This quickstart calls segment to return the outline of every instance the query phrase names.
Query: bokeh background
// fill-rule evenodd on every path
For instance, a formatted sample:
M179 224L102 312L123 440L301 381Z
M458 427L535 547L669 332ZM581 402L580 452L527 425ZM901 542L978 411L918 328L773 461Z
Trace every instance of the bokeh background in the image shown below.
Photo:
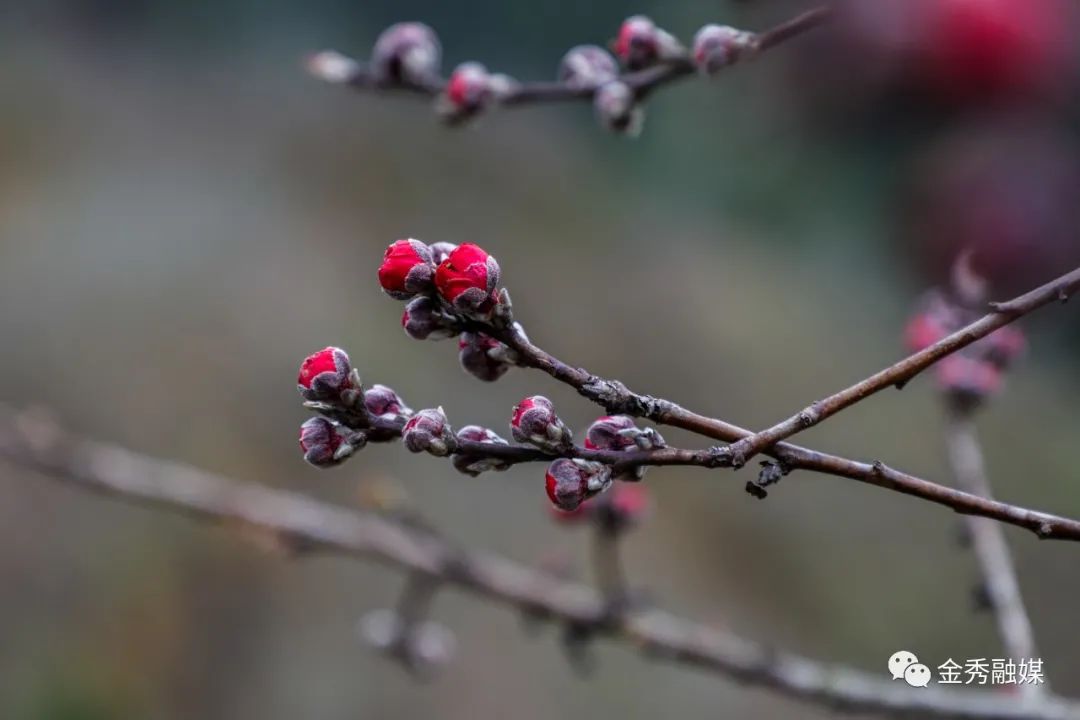
M368 381L394 385L414 407L444 404L453 422L505 427L511 406L525 394L549 394L572 427L584 428L596 411L544 375L517 370L488 387L461 373L453 343L414 343L399 330L400 306L381 294L373 276L384 246L397 237L479 242L496 254L530 336L565 359L744 425L760 428L900 357L902 325L920 292L943 279L959 247L970 247L999 296L1060 274L1079 253L1080 169L1076 7L1064 0L855 1L843 22L714 79L685 82L653 97L643 137L633 142L604 134L585 106L514 110L448 131L418 99L364 96L320 84L302 72L304 54L327 46L364 56L380 29L398 19L424 19L440 31L449 63L473 58L522 78L548 78L566 47L611 38L623 16L644 11L684 39L709 20L761 29L808 5L789 1L546 2L38 0L0 4L0 338L0 401L43 408L87 435L234 476L354 506L372 481L399 485L416 509L454 537L531 563L560 556L586 575L585 535L551 522L536 466L467 479L444 463L379 445L331 472L303 464L294 439L303 415L293 385L298 361L327 343L346 347ZM86 495L0 464L0 717L16 719L513 717L745 717L828 716L729 680L652 662L623 647L600 644L590 678L567 665L552 631L527 637L513 614L449 591L439 597L434 613L458 633L458 657L435 682L419 685L357 641L357 617L393 601L402 579L389 569L331 559L286 560L228 531ZM667 607L810 656L878 671L898 648L934 661L1002 655L991 616L973 611L974 560L957 542L957 518L944 509L847 480L796 473L761 502L742 492L743 476L676 469L650 473L656 512L627 544L631 577ZM980 420L993 483L1002 499L1080 516L1076 447L1080 316L1069 306L1025 320L1032 350ZM940 404L929 376L855 408L804 436L805 443L946 480ZM1080 694L1076 637L1077 549L1008 529L1048 676L1059 692ZM679 445L697 440L666 430Z

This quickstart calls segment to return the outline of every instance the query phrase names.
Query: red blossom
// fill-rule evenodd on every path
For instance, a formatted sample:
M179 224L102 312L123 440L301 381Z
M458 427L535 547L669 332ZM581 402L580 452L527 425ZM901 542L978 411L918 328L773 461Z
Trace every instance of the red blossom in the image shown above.
M419 293L424 292L430 288L433 274L430 249L423 243L414 239L402 239L394 242L386 249L383 261L378 270L379 283L385 292L396 299L409 299Z

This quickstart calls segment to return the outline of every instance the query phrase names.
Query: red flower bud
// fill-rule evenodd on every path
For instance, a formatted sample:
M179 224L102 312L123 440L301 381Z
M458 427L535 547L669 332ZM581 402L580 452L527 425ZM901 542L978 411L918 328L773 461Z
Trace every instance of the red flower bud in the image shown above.
M626 83L619 81L612 81L601 86L596 92L593 99L595 114L601 125L607 130L633 137L640 134L644 121L644 111L637 103L635 93Z
M372 415L378 417L388 416L392 418L403 416L409 416L413 413L393 389L381 384L376 384L364 391L364 401L367 411Z
M493 382L506 373L511 367L510 359L513 353L506 345L482 333L471 333L467 332L462 334L459 344L459 360L463 369L482 381Z
M615 486L607 503L614 515L624 524L637 523L644 519L651 510L651 500L649 492L643 484L629 484L621 483Z
M623 415L600 417L589 428L583 445L588 449L616 450L621 451L650 450L667 447L663 438L654 428L639 428L631 417ZM646 470L645 466L636 466L618 475L616 479L635 481L643 479Z
M438 99L437 111L449 122L456 123L477 114L491 104L499 101L514 92L520 86L514 79L502 74L490 74L482 64L475 62L465 62L456 67L448 81L444 92Z
M983 359L973 358L961 353L957 353L943 358L934 369L938 387L955 402L969 408L976 406L999 391L1003 383L1003 377L1001 371L991 363Z
M611 450L651 450L666 447L666 443L654 428L639 428L631 417L623 415L599 417L588 429L585 443L585 448Z
M629 70L640 70L663 61L669 61L685 55L685 49L672 35L657 27L651 19L643 15L636 15L624 20L613 46L614 53Z
M405 424L402 433L403 442L407 449L414 453L427 452L433 455L444 457L452 453L455 447L455 437L444 412L441 407L436 409L425 409L418 412Z
M507 469L510 465L507 461L496 458L474 456L464 451L459 451L453 455L452 463L456 469L463 473L474 476L489 470L501 471ZM509 445L507 441L489 429L475 425L470 425L464 427L456 433L457 443L476 442L503 445Z
M496 303L495 291L500 275L500 268L495 259L475 244L466 243L456 247L438 267L435 274L435 283L439 293L450 305L460 312L471 315L488 316Z
M571 88L580 89L597 87L617 78L619 71L616 60L604 49L595 45L579 45L568 51L561 60L558 71L558 80Z
M703 27L696 33L693 44L693 60L700 72L707 74L712 74L736 61L743 50L750 46L751 38L750 34L732 27L712 24Z
M453 320L444 313L437 300L428 296L422 295L414 298L406 305L402 318L402 327L410 337L420 340L428 339L435 340L445 339L456 335L460 332Z
M359 396L360 385L357 373L353 372L348 355L340 348L328 347L307 357L301 365L298 376L298 390L305 399L311 401L342 403L351 406Z
M378 270L379 282L384 291L393 298L406 301L419 293L427 292L431 287L434 270L430 249L423 243L414 239L400 239L391 244L385 252L383 261Z
M584 501L608 488L611 484L611 468L603 464L580 459L558 458L549 465L546 474L546 492L552 503L561 510L568 511L576 510Z
M1014 326L1005 326L995 331L978 343L979 349L983 351L987 360L999 369L1003 370L1008 368L1018 358L1023 354L1027 346L1026 338L1022 330Z
M555 413L551 401L542 396L533 396L523 400L514 408L511 423L511 433L514 441L530 444L550 452L559 452L569 447L572 443L572 433Z
M381 33L376 42L372 53L371 68L379 82L386 84L423 84L438 75L441 58L441 45L435 32L425 24L417 22L403 22L392 25Z
M312 417L301 425L299 440L300 447L304 454L304 460L317 467L330 467L341 463L357 450L362 448L366 443L366 436L362 433L348 431L323 417Z

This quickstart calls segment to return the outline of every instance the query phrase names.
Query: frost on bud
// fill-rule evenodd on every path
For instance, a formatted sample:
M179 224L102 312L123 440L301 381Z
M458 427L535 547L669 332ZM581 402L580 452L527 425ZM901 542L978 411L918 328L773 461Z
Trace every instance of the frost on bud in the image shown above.
M455 336L460 332L451 318L447 318L436 299L424 295L416 297L406 305L402 318L402 325L405 332L411 337L418 340L439 340Z
M651 19L643 15L635 15L625 20L621 26L617 37L613 44L613 49L616 55L629 70L639 70L661 62L673 60L686 56L685 48L669 33L657 27Z
M506 345L482 333L475 333L467 332L462 334L459 344L459 361L464 370L480 380L487 382L492 382L498 379L508 371L512 365L513 352Z
M432 254L432 262L437 266L442 263L457 246L456 244L447 242L438 242L430 245L429 248Z
M583 445L588 449L614 450L619 451L652 450L667 447L663 438L654 428L639 428L631 417L623 415L600 417L589 428ZM637 466L627 471L619 474L618 479L629 480L642 480L647 469L643 466Z
M321 402L340 403L350 407L360 398L361 388L358 373L352 369L348 355L340 348L328 347L307 357L301 365L298 376L298 389L305 400Z
M666 442L655 428L639 428L631 417L623 415L600 417L590 427L584 444L586 448L626 451L642 450L647 451L666 447ZM618 475L618 479L638 481L644 477L647 468L643 466L636 466Z
M479 113L494 99L495 95L492 85L492 77L484 65L476 62L466 62L457 66L451 75L444 91L437 101L436 110L447 122L453 123L462 121Z
M550 400L542 396L533 396L523 400L514 407L511 422L511 434L515 441L529 444L550 452L561 452L572 445L572 433L556 414Z
M452 463L457 470L465 474L476 476L483 472L492 470L501 471L510 467L510 463L503 459L486 457L480 457L468 454L467 452L459 451L453 455ZM476 442L503 445L509 445L507 441L489 429L475 425L470 425L462 428L456 435L457 442Z
M382 32L376 42L372 52L371 67L379 82L385 84L409 84L422 85L438 75L441 62L442 49L436 33L427 25L417 22L403 22L394 24Z
M301 424L299 442L305 461L315 466L324 468L338 465L366 444L366 437L363 433L349 431L323 417L314 417Z
M692 54L694 63L700 72L710 75L738 60L741 53L751 46L753 35L729 26L710 24L701 28L694 37Z
M616 61L608 51L596 45L579 45L568 51L561 60L558 71L558 80L569 87L576 89L596 88L618 77L619 69Z
M435 283L440 296L456 310L470 316L487 319L497 303L496 289L500 276L500 269L496 259L475 244L467 243L457 246L436 269Z
M410 418L403 428L402 437L404 444L408 450L415 453L426 452L436 456L444 457L451 454L455 447L455 438L443 409L441 408L420 410Z
M435 269L429 247L417 239L399 239L386 248L383 260L378 270L379 283L385 292L392 297L399 300L407 300L418 294L430 290Z
M392 388L380 384L376 384L364 391L364 401L367 411L375 417L391 419L410 416L412 411Z
M601 125L610 131L634 137L640 134L644 121L644 110L638 105L634 92L630 86L620 81L612 81L601 86L596 92L593 99L595 114Z
M549 498L556 507L564 511L574 511L587 499L607 489L612 483L610 467L604 464L575 458L558 458L549 465L546 474L546 491Z

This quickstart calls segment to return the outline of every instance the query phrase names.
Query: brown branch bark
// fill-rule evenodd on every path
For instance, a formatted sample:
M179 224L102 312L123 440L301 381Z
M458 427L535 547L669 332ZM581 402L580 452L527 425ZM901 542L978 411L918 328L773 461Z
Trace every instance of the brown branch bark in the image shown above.
M595 628L599 635L631 642L650 655L716 673L790 697L846 711L942 718L1055 720L1080 717L1080 704L1051 696L1030 700L1011 699L998 693L934 688L914 689L873 674L780 652L730 633L703 626L659 610L639 611L613 623L607 603L595 591L490 554L460 550L428 531L311 500L300 495L232 481L176 463L153 459L127 450L74 437L54 426L22 417L0 406L0 457L15 466L41 473L79 488L212 521L238 522L271 531L297 548L376 560L428 576L495 602L569 624Z
M767 429L734 443L729 449L732 465L738 467L767 448L819 423L845 409L889 387L901 386L939 360L989 335L996 330L1030 313L1056 301L1063 301L1080 288L1080 267L1025 294L1004 303L995 303L988 314L936 343L835 394L813 403L789 418Z
M985 517L1032 531L1040 538L1080 541L1080 521L1005 503L936 483L890 467L879 461L862 462L784 442L776 442L764 447L763 452L779 461L788 469L802 469L851 479L909 495L947 507L961 514ZM681 428L709 438L734 443L756 435L752 431L719 419L695 413L671 401L634 392L619 381L597 376L582 368L571 366L534 344L519 329L511 325L504 327L486 327L481 330L504 343L518 354L520 365L542 370L553 378L574 388L583 396L611 412L642 417L657 423ZM995 305L994 312L914 357L938 359L975 340L968 335L975 333L986 334L1014 319L1056 300L1064 300L1080 286L1080 269L1007 303ZM912 376L918 372L909 367L890 376L883 388Z
M984 518L966 517L965 523L990 607L994 615L1005 654L1017 660L1039 657L1036 647L1032 625L1021 595L1016 568L1000 525ZM992 493L985 469L982 451L970 411L950 406L947 411L946 444L950 463L958 486L971 493L989 498ZM1023 695L1037 695L1047 690L1043 684L1024 684L1019 687Z
M359 90L396 91L433 97L440 95L446 87L446 78L435 77L421 84L409 83L384 84L364 64L333 51L324 51L339 57L342 63L348 65L348 70L329 75L317 72L317 65L312 68L318 78L328 82L345 85ZM597 89L573 87L557 82L530 82L519 84L499 100L500 106L519 107L542 103L557 103L591 99ZM742 59L750 59L760 53L801 35L825 22L832 14L831 7L823 6L810 10L772 28L755 35L750 50L742 54ZM696 73L695 65L688 59L680 59L638 71L623 73L618 79L633 89L639 98L644 98L655 90Z

